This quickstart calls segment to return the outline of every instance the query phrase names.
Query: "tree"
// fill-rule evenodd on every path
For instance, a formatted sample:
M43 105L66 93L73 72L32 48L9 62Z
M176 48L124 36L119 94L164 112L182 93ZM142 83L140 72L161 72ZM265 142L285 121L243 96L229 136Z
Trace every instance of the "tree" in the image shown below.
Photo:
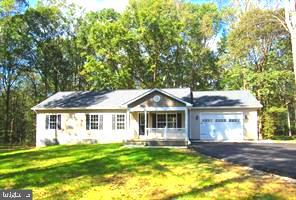
M11 133L11 123L13 123L11 120L11 92L13 88L18 82L22 72L28 65L27 59L28 49L28 42L29 40L26 34L26 26L24 25L22 17L18 15L13 16L8 16L4 18L0 19L0 66L2 81L1 85L4 92L5 104L5 113L6 115L4 121L4 138L7 143L9 139L9 133Z
M197 5L189 3L174 1L157 0L141 1L131 1L127 9L123 14L119 14L111 10L104 10L97 13L92 13L87 16L80 32L81 41L84 41L85 50L85 54L88 60L84 67L83 74L89 83L93 83L92 88L105 88L109 89L120 88L130 88L139 87L143 88L160 87L190 87L193 89L202 89L217 88L219 70L215 64L216 58L214 53L209 47L209 43L217 34L220 28L221 16L217 8L214 4ZM97 21L93 20L96 16Z
M24 15L24 17L29 28L29 35L32 41L31 48L35 51L32 51L31 64L33 70L40 75L41 80L44 85L43 96L62 90L70 90L82 88L83 80L80 78L79 73L84 61L80 55L81 51L77 44L75 32L77 28L78 20L74 17L67 15L54 5L45 7L41 4L34 8L28 9ZM72 10L76 8L68 8ZM75 11L71 11L72 15Z
M289 115L290 110L290 106L296 104L293 96L295 89L293 78L291 47L287 41L289 41L289 35L277 20L270 21L270 16L281 15L282 10L271 11L271 10L254 9L243 14L237 22L233 25L226 42L226 49L218 62L225 68L225 73L223 83L224 87L234 89L247 89L253 91L264 107L261 111L260 118L260 122L264 122L264 116L271 107L284 107ZM264 130L264 124L260 123L262 130Z
M285 0L285 20L287 25L287 29L290 33L291 37L292 50L293 56L293 60L294 72L295 84L296 82L296 1L294 0Z
M58 7L53 4L47 4L46 6L41 2L34 8L28 8L24 6L23 1L13 1L9 0L5 2L1 0L1 6L5 4L5 7L1 7L0 30L0 77L1 81L0 86L0 103L1 107L0 118L0 137L3 137L5 143L16 143L30 142L34 141L34 115L30 112L30 108L49 94L62 90L74 90L82 87L83 81L79 73L84 61L80 55L80 50L77 46L75 30L77 28L78 20L73 7L65 9Z

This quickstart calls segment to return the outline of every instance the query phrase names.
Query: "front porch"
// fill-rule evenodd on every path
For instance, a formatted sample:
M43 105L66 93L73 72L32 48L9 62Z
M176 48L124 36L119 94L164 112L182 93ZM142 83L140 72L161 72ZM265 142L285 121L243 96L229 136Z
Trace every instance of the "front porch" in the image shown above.
M127 140L136 144L161 145L161 144L174 145L179 146L178 143L183 145L188 143L188 112L186 107L184 108L158 108L157 109L148 108L141 110L129 110L128 116L129 120L131 137Z

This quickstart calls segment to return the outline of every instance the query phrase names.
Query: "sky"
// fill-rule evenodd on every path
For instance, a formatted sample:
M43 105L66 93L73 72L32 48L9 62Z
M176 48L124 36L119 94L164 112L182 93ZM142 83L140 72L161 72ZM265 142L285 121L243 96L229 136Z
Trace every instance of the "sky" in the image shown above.
M112 8L119 12L121 12L124 10L128 3L128 0L67 0L68 2L77 4L78 5L84 8L85 8L86 11L93 11L100 10L104 8ZM188 0L195 3L203 3L208 2L211 0ZM30 5L34 6L36 4L37 0L29 0Z

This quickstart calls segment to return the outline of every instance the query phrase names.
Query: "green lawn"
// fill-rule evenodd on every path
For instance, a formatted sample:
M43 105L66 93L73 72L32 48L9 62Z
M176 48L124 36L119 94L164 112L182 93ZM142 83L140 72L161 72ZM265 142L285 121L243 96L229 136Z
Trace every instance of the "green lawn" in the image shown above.
M124 148L119 144L95 145L54 146L37 149L6 151L0 152L0 188L33 189L34 199L292 199L296 197L296 185L271 176L248 171L241 167L203 156L185 149L143 148Z

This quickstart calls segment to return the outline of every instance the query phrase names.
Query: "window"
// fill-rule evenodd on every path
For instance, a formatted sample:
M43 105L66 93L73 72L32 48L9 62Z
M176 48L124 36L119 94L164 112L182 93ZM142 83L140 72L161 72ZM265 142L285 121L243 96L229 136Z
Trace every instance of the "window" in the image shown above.
M212 122L214 120L212 119L203 119L202 122Z
M118 114L117 117L116 123L117 129L123 130L124 128L125 130L125 115L121 114Z
M229 119L229 122L235 122L239 123L240 121L240 119Z
M166 114L157 114L157 128L165 128L166 126Z
M46 129L56 129L61 130L61 115L46 115Z
M98 129L98 115L90 115L90 129Z
M226 119L216 119L215 122L226 122Z
M112 129L115 130L124 130L125 128L125 115L123 114L116 114L112 115Z
M153 114L152 117L152 124L153 128L166 128L164 127L171 128L182 128L182 113L180 112L178 113L169 113Z
M86 129L89 130L103 130L103 115L93 114L86 114Z
M175 114L168 114L167 117L167 127L170 128L176 128L177 126L177 115Z

